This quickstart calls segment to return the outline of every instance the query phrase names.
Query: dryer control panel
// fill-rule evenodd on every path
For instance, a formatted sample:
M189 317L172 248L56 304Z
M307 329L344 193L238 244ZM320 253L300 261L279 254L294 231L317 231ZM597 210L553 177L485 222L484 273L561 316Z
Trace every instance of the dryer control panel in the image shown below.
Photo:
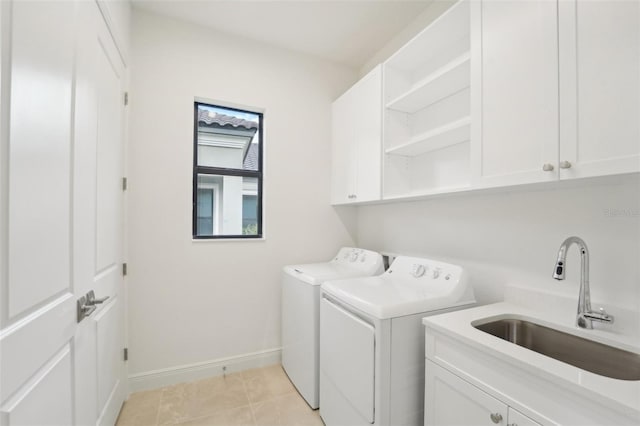
M387 270L386 274L392 274L394 279L404 279L410 282L417 280L421 282L440 283L445 286L450 287L455 286L464 281L465 277L464 270L460 266L424 258L418 258L403 256L398 256Z

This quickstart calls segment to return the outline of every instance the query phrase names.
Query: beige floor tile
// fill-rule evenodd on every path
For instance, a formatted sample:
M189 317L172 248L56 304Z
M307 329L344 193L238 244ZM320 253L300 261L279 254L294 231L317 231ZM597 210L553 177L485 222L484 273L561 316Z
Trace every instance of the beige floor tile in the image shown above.
M226 409L218 411L212 415L186 421L180 424L180 426L253 426L255 423L251 409L249 406L244 406L230 409Z
M190 401L193 401L196 395L196 387L194 383L184 383L164 388L161 397L158 412L157 425L170 425L188 418L188 412Z
M247 394L251 403L259 402L296 392L294 387L291 383L279 364L274 366L251 370L242 373L244 378Z
M162 390L154 390L135 393L126 401L118 418L117 422L117 426L155 426L157 421L158 411L162 394Z
M289 394L252 404L252 407L257 425L262 426L292 426L296 425L307 426L322 426L323 424L318 412L311 409L298 393L291 393Z
M211 415L218 411L231 409L249 405L249 401L242 376L239 374L235 374L224 377L217 377L200 381L195 383L195 394L188 403L187 412L187 418L192 419Z
M179 384L156 390L132 394L124 406L117 423L118 426L154 426L158 425L225 426L246 425L277 426L323 426L318 411L311 410L301 396L297 393L280 365L266 367L190 383Z

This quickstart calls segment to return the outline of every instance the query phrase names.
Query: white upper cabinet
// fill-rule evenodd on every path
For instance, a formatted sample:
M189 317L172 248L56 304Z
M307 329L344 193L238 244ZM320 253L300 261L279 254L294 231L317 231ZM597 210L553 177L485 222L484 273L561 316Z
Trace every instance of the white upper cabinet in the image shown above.
M470 187L469 157L470 149L470 83L473 69L470 34L470 1L461 1L452 7L391 57L384 64L384 132L383 136L384 154L383 170L384 174L383 197L388 199L432 194Z
M560 88L560 179L614 174L640 171L640 3L636 1L559 1Z
M380 162L381 150L382 72L381 65L377 67L364 77L333 103L332 108L332 183L331 200L332 204L346 204L359 202L380 200L381 175L381 166Z
M632 1L539 1L510 2L482 1L480 17L481 27L473 36L481 38L481 96L472 107L472 122L478 123L472 135L472 158L474 187L502 186L640 171L640 3Z
M558 136L559 117L558 112L558 76L557 5L554 1L482 1L479 19L481 24L474 36L481 39L481 97L474 106L473 120L478 122L477 131L473 136L473 152L474 178L476 186L497 186L557 180Z
M411 198L491 187L503 187L578 178L640 172L640 1L540 0L498 1L494 0L460 0L383 63L381 73L379 68L334 103L334 176L332 200L334 204L376 200L380 198L380 164L382 168L382 198L386 200Z

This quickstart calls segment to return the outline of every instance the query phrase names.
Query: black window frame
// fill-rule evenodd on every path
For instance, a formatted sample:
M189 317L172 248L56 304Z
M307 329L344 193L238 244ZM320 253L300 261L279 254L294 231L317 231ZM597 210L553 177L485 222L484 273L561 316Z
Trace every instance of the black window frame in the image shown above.
M192 203L192 238L200 240L233 239L263 239L263 153L264 137L263 133L264 121L264 113L217 104L195 101L194 106L193 160ZM230 176L257 178L258 195L257 204L257 233L253 235L236 235L230 234L226 235L197 235L197 201L198 175L207 175ZM249 170L229 168L202 166L198 165L198 138L199 106L221 108L240 112L253 114L259 116L258 125L258 153L257 170Z

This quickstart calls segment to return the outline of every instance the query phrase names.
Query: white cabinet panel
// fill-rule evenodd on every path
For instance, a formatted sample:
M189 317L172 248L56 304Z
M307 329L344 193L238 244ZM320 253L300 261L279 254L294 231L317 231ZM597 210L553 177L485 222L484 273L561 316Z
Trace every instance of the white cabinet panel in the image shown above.
M380 65L364 77L333 103L332 110L332 189L331 200L332 204L342 204L377 200L380 199L381 173L381 157L382 71Z
M426 363L425 418L425 426L432 426L462 425L469 426L493 426L497 425L510 426L540 426L540 424L499 400L493 397L482 390L431 361L427 359Z
M540 426L540 423L537 422L528 417L511 407L508 407L508 426Z
M352 202L351 196L355 193L357 168L355 163L357 152L355 140L355 129L352 123L350 116L353 110L353 99L347 93L335 101L332 106L332 175L331 200L332 204L342 204Z
M570 163L571 168L560 168L561 179L640 171L640 3L636 1L561 1L559 7L560 78L561 139L559 160L564 167Z
M449 425L484 426L507 425L507 405L489 395L430 361L426 360L425 397L425 426L445 426Z
M478 186L495 186L553 180L557 179L558 123L558 54L557 31L557 4L551 1L483 1L481 16L482 62L481 140L474 141L476 153L474 160L480 163L480 175L476 177ZM543 171L543 164L553 164L553 170Z
M503 186L552 180L627 173L640 171L640 48L640 3L631 1L538 1L505 2L483 1L482 6L481 29L478 36L482 39L482 103L472 120L481 120L481 130L475 140L473 162L479 167L475 177L477 186Z

